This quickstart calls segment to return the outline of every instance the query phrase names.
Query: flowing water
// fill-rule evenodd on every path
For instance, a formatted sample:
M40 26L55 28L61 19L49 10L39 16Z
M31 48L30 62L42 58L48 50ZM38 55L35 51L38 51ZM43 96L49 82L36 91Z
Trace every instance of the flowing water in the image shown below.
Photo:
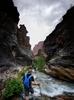
M35 86L34 88L35 94L33 95L37 96L44 95L52 97L54 96L63 94L64 92L73 93L74 93L74 84L72 83L60 81L53 78L43 73L39 72L33 72L34 77L39 83L40 81L40 88L39 86Z

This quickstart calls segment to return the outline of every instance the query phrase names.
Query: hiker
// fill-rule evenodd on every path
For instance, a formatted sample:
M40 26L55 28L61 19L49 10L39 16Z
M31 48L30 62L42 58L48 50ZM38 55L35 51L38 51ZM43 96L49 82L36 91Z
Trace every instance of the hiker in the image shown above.
M41 85L35 81L33 76L32 75L32 67L31 65L28 69L28 70L27 74L23 76L23 81L25 92L25 100L29 100L29 93L30 91L32 95L34 92L32 85Z

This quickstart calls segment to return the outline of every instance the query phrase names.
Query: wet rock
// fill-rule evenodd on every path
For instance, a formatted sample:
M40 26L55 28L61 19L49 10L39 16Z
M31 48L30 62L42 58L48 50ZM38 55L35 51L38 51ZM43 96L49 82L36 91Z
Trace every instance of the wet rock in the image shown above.
M69 95L65 94L67 95L61 95L53 97L51 97L53 98L49 100L74 100L74 96Z
M74 96L61 95L53 97L49 97L44 95L42 97L38 97L34 99L37 100L74 100Z
M65 68L61 66L60 67L56 66L50 66L50 68L46 68L45 70L45 74L46 73L56 78L57 78L68 81L74 82L74 68Z

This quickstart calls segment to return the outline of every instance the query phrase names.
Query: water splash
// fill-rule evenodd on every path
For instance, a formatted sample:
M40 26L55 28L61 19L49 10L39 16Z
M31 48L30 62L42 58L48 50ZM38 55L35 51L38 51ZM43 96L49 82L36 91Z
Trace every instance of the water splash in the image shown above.
M56 80L53 78L45 74L40 72L33 73L34 77L35 75L36 80L40 82L41 84L40 83L40 87L41 88L37 87L34 88L35 94L36 95L40 96L40 92L42 95L46 95L52 97L54 96L63 94L64 92L73 93L74 93L74 84L66 82L64 82Z

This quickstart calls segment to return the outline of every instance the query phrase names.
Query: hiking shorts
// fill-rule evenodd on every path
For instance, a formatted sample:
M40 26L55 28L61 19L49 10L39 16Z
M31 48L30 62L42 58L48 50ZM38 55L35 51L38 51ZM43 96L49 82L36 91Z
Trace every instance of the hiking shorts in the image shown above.
M25 96L29 96L29 93L33 94L34 92L33 88L27 89L26 87L25 90Z

